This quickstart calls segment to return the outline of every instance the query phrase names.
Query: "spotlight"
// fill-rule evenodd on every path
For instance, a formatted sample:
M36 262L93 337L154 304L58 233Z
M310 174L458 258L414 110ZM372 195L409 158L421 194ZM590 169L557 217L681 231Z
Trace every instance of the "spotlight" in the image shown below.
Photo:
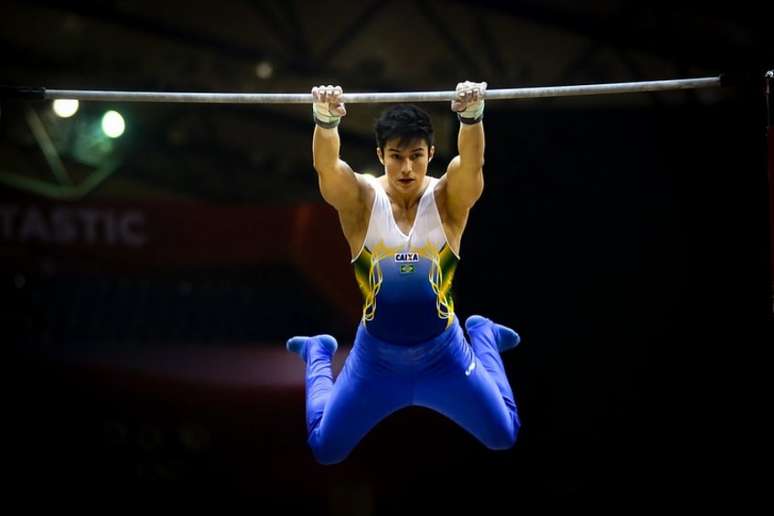
M273 67L271 63L267 61L261 61L256 65L255 70L256 76L261 79L268 79L272 77L273 73Z
M123 118L120 113L111 110L105 113L102 118L102 130L109 138L116 138L122 135L125 129L125 123Z
M53 109L56 115L62 118L68 118L74 115L78 111L79 105L79 101L72 99L56 99L53 103Z

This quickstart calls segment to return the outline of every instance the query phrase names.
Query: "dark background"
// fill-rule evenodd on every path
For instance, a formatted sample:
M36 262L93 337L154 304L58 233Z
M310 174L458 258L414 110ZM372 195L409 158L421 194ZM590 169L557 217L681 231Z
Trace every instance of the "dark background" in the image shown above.
M78 138L108 105L84 102L74 119L56 120L48 103L5 102L0 120L0 199L5 210L145 209L149 243L140 251L108 243L62 242L24 237L23 223L5 214L2 245L3 344L7 371L5 430L11 493L32 503L71 507L144 504L161 499L177 505L246 502L252 510L331 514L437 513L458 510L519 512L528 506L619 510L749 506L768 486L765 411L765 353L771 342L771 271L764 98L760 79L723 89L516 101L489 101L486 112L486 188L464 235L455 286L457 315L483 314L519 330L524 342L503 356L524 425L513 450L490 452L454 424L424 409L403 410L378 425L341 466L316 465L305 443L302 363L283 350L289 336L330 332L340 341L337 370L351 345L360 304L334 211L322 203L311 164L311 121L307 106L235 106L111 103L127 120L127 133L109 144L80 145ZM625 2L512 2L377 2L373 3L227 2L213 4L19 2L3 8L0 83L61 88L191 91L304 92L319 83L340 83L348 91L404 91L452 89L458 80L487 80L491 88L686 78L738 72L758 78L769 65L762 12L737 3L721 7L635 5ZM116 171L92 187L54 199L20 179L56 184L28 122L33 108L77 186L113 162ZM370 124L383 105L351 105L341 127L343 156L356 170L378 172ZM456 121L446 105L426 105L437 127L438 164L455 155ZM272 76L262 80L253 69L262 59L273 64Z

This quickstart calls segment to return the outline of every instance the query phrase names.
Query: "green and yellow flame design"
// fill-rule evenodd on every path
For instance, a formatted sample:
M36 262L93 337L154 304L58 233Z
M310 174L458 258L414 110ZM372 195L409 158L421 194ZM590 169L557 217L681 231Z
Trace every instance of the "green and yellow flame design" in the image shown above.
M408 252L416 252L422 257L431 261L431 265L428 280L437 296L436 305L438 317L447 320L447 327L452 324L454 315L454 305L451 287L458 260L446 243L439 252L429 243L421 247L412 247ZM373 320L376 312L376 298L383 280L381 269L379 263L382 259L394 256L395 253L404 251L401 246L389 247L381 241L371 250L365 247L354 263L355 274L357 283L364 297L364 303L362 320L366 322Z

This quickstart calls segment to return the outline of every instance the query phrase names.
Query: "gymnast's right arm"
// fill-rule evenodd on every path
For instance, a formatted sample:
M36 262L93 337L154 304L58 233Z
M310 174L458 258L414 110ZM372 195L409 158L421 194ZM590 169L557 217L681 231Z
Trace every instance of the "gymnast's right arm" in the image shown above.
M338 86L320 86L312 89L312 94L314 99L313 110L315 125L313 140L313 165L318 174L320 190L325 201L340 211L350 209L357 205L360 200L360 188L358 180L350 166L339 157L340 147L340 141L338 127L341 117L346 116L346 109L340 99L343 90Z

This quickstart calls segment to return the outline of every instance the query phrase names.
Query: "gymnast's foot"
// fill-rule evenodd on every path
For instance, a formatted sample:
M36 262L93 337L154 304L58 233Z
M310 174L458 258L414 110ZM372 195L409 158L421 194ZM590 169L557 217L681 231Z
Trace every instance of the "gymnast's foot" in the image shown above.
M468 333L480 331L486 325L490 325L495 337L498 350L500 353L516 347L521 341L519 334L510 328L496 323L484 317L477 315L472 315L465 321L465 326Z
M286 344L287 349L292 352L298 353L304 361L307 361L308 351L312 346L317 345L327 352L332 357L338 347L336 339L330 335L324 334L310 337L304 336L298 336L290 338Z

